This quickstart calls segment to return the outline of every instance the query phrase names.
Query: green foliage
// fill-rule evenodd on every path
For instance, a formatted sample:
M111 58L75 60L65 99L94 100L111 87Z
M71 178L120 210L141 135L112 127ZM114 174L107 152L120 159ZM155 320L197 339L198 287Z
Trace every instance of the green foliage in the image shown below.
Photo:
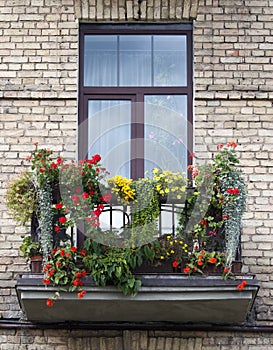
M193 238L198 239L197 250L208 249L211 251L225 251L226 257L226 266L230 268L236 254L242 227L242 217L245 210L246 196L246 185L240 170L236 166L240 163L235 149L238 145L234 142L230 142L225 146L221 144L217 147L219 151L213 160L212 164L202 168L194 170L191 168L195 184L195 191L187 196L186 204L186 210L182 211L179 222L179 234L181 235L188 227L188 222L197 211L195 207L196 203L201 192L205 193L204 202L206 210L203 219L196 223L189 235L193 234ZM202 212L203 200L198 202ZM206 208L206 198L210 198ZM223 246L219 245L221 242L226 244ZM221 238L220 240L213 237Z
M5 198L5 202L9 210L15 221L21 225L26 226L32 218L33 213L35 213L38 207L38 195L30 172L25 171L16 179L10 183L9 183L7 192Z
M38 255L42 255L42 251L40 243L35 241L31 235L27 235L29 236L22 236L23 240L23 242L20 246L19 248L22 253L24 258L28 260L29 259L34 256Z
M104 286L111 284L115 285L125 295L129 295L133 296L136 295L141 285L141 281L132 273L137 263L137 255L136 251L128 249L124 249L113 247L107 247L99 245L96 242L88 240L85 246L88 253L87 255L83 260L95 282L97 285Z

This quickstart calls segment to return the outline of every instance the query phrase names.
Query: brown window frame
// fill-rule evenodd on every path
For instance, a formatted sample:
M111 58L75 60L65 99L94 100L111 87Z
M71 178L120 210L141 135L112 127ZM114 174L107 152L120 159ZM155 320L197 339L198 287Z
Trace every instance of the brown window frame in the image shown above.
M83 122L85 126L88 119L88 100L95 99L127 99L136 102L144 102L144 95L187 95L187 119L188 123L193 124L193 69L192 26L189 22L185 24L81 24L79 38L80 45L79 50L80 54L79 69L79 85L78 126ZM163 86L135 87L108 87L96 87L84 86L84 35L88 34L135 34L184 34L187 38L187 86L173 86L167 87ZM144 138L144 114L138 111L136 121L136 113L132 112L131 135L131 140L138 138ZM138 153L138 157L133 157L131 164L131 177L135 179L144 176L144 146ZM83 159L87 158L88 152L88 127L83 128L79 128L78 139L78 159ZM193 144L193 136L192 127L187 130L187 143L188 154L192 152Z

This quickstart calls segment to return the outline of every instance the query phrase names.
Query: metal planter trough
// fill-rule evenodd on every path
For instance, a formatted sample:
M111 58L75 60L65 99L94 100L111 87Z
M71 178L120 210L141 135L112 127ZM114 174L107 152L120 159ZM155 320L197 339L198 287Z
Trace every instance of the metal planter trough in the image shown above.
M85 285L86 295L81 299L77 298L77 293L61 292L60 298L56 302L53 307L48 307L45 302L49 297L53 297L58 288L51 286L45 286L42 282L42 274L24 274L18 278L16 288L18 299L28 321L36 323L85 322L139 322L143 323L154 322L198 323L221 324L236 324L245 322L248 314L252 307L259 288L258 281L252 276L237 276L237 280L224 280L219 276L187 276L180 274L141 274L142 286L139 292L135 297L125 296L113 286L100 287L95 285L91 278L87 278ZM243 290L238 290L237 287L243 277L247 283Z

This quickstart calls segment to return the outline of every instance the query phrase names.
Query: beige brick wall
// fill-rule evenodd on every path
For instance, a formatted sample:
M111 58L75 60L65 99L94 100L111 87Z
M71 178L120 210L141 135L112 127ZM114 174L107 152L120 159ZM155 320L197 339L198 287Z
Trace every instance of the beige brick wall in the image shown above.
M204 158L215 150L215 145L234 139L238 142L241 164L248 186L248 207L245 216L242 240L244 271L255 274L261 283L261 288L257 302L257 320L272 323L272 301L270 297L272 290L273 227L272 218L273 204L271 196L273 175L273 113L272 100L273 94L272 67L272 28L270 14L273 9L273 1L249 1L231 0L227 1L217 0L199 1L200 5L194 31L195 94L195 136L196 152L200 158Z
M272 199L273 187L273 113L272 102L273 94L272 63L273 49L272 0L199 0L199 7L197 12L197 1L181 0L177 1L169 0L118 0L14 0L0 2L0 33L1 37L0 54L0 173L0 311L3 318L12 318L20 316L14 288L17 274L27 269L23 259L19 256L18 247L21 241L22 228L15 225L6 210L3 199L7 183L25 168L24 161L33 141L73 156L76 150L78 58L78 34L79 20L106 22L116 21L183 22L191 20L198 12L194 25L195 133L195 148L198 159L206 159L211 156L218 144L234 139L238 142L242 168L249 186L248 204L242 239L244 271L255 274L262 284L257 301L257 323L264 324L273 324L273 304L272 300L273 282L273 224L273 203ZM243 349L266 349L266 342L272 345L272 338L245 337L237 336ZM175 350L187 345L180 340L167 340L168 336L149 340L149 349L162 349L170 343ZM228 349L228 339L221 347L214 338L203 338L201 347L196 339L192 349ZM15 337L14 344L21 344L19 349L25 349L21 333L7 334ZM54 347L58 350L67 349L67 339ZM54 342L48 334L47 341ZM0 340L0 349L10 349L2 346ZM253 346L248 346L253 340Z
M0 329L0 349L7 350L108 350L193 350L270 350L273 346L273 339L272 334L264 332L253 333L249 332L209 331L164 331L160 330L154 331L114 330L99 331L101 330L67 330L59 329L56 337L56 330L52 329L43 330L41 329Z

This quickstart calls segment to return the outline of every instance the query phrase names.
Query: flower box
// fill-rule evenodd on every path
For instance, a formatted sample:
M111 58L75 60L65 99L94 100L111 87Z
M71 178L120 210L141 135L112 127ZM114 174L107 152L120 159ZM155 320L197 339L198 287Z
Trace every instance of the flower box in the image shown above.
M76 293L63 292L52 308L46 307L46 301L49 296L53 296L57 289L56 287L46 286L41 282L41 275L33 274L25 274L18 278L16 288L18 299L28 321L36 323L79 322L99 323L139 322L143 324L153 322L206 323L215 324L230 324L245 322L248 314L251 309L259 288L258 281L252 276L237 275L237 280L223 280L218 276L186 276L182 274L141 274L142 286L135 297L125 296L113 286L97 287L91 278L86 278L85 285L86 293L83 299L79 299ZM243 278L247 285L239 291L238 285Z

